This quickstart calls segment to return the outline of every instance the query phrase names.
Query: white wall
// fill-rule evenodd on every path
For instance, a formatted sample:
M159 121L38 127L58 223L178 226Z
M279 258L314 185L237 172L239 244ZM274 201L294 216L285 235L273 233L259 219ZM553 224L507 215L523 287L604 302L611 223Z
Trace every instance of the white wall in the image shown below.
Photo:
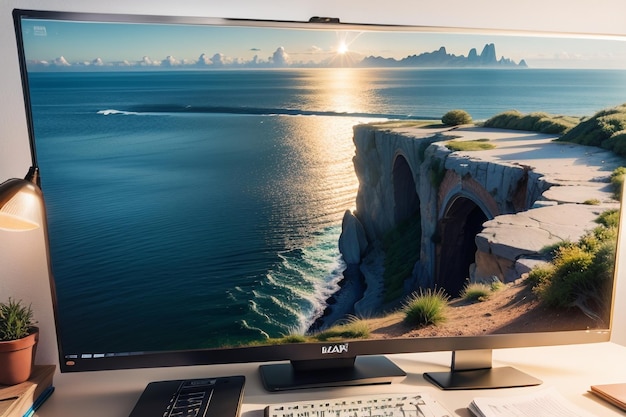
M209 0L108 0L104 1L78 0L0 0L0 181L13 177L23 177L30 164L30 159L11 12L13 8L32 9L48 9L112 13L116 12L165 15L173 14L178 15L286 20L307 20L312 16L324 16L339 17L343 22L446 26L499 29L578 32L626 36L626 2L622 0L529 0L514 2L498 0L377 0L264 0L231 0L227 1ZM42 230L20 233L0 232L0 300L10 296L32 302L43 333L38 353L38 363L57 363L47 263ZM626 282L619 281L619 302L616 309L617 324L615 335L616 341L626 345ZM622 256L622 263L626 264L626 256Z

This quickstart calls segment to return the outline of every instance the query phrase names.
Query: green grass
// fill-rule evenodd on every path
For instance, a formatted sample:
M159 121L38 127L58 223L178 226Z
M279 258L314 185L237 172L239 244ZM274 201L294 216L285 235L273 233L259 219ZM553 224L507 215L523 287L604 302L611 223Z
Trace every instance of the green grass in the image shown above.
M353 317L345 322L340 324L335 325L325 330L309 335L292 334L281 337L269 339L252 343L252 345L266 344L275 345L294 343L299 343L322 342L361 339L366 339L370 337L370 329L367 320L357 318Z
M405 316L405 321L411 324L419 327L426 326L431 324L435 325L440 324L446 321L446 311L448 307L448 297L443 290L433 290L427 289L413 294L405 303L403 309Z
M463 141L450 141L445 144L447 148L453 151L474 151L494 149L495 145L488 143L488 139L477 139L479 140Z
M562 134L572 129L580 122L579 118L570 116L554 115L542 112L536 112L524 114L516 110L511 110L499 114L485 121L483 125L487 127L528 131L532 131L549 134Z
M626 103L619 106L599 111L593 116L582 121L559 138L559 141L570 142L590 146L595 146L610 150L621 156L626 156Z
M354 318L350 320L347 323L334 326L313 336L319 341L328 341L350 339L364 339L369 337L370 331L367 321Z
M468 283L461 292L460 296L465 300L471 302L480 302L485 301L490 298L493 292L493 286L483 283Z

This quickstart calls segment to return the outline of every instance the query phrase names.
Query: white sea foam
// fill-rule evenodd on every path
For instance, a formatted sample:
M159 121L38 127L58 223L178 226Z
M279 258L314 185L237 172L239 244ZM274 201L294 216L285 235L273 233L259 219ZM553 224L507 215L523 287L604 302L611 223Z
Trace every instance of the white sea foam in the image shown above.
M269 339L270 337L265 331L257 327L249 325L246 320L242 320L241 322L241 326L246 329L255 331L262 335L263 337L264 338Z
M113 115L138 115L141 113L125 111L113 109L104 109L106 110L101 110L97 112L97 114L106 115L104 116Z

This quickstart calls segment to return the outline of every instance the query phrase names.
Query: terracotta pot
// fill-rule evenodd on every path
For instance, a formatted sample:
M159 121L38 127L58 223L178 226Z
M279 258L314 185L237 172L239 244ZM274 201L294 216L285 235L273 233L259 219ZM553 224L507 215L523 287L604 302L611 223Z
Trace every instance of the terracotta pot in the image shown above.
M39 333L37 328L31 334L21 339L10 341L0 341L0 385L14 385L28 380L32 371Z

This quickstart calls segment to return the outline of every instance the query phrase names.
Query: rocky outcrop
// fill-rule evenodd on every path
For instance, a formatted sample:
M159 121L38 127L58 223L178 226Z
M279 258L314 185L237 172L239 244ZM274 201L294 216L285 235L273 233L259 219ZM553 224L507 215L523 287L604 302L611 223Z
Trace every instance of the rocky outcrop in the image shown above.
M488 281L494 276L504 282L510 282L519 278L521 274L529 272L534 264L523 260L537 258L543 248L565 241L577 241L585 232L597 226L594 220L606 209L597 206L577 204L563 204L541 207L514 214L502 215L484 223L484 228L476 237L477 252L475 266L472 276L473 281Z
M344 260L348 265L359 264L363 255L364 255L368 245L368 241L364 230L360 222L352 212L348 210L344 214L342 222L342 231L339 240L339 248Z
M421 231L419 260L410 269L414 272L405 280L404 293L409 293L420 287L431 288L452 279L462 282L467 280L492 282L494 277L504 282L515 280L542 260L539 255L543 248L565 240L575 241L595 226L594 220L602 211L620 206L612 197L607 182L611 169L624 164L624 160L603 149L553 143L554 137L528 132L518 132L479 128L457 128L425 129L397 126L387 128L383 125L361 125L354 128L355 155L353 164L360 183L355 212L344 215L345 231L341 246L350 264L359 262L368 287L365 298L357 304L362 312L368 312L380 305L380 293L383 285L380 240L399 223L398 214L414 208L419 212ZM465 225L474 224L462 218L469 217L478 209L484 217L470 238L475 244L474 264L467 263L465 270L451 270L455 277L440 276L447 255L456 262L457 248L467 248ZM446 147L446 142L453 139L490 141L496 145L492 151L453 152ZM600 202L597 206L583 203L591 198ZM363 232L369 244L367 251L361 236L359 230Z

